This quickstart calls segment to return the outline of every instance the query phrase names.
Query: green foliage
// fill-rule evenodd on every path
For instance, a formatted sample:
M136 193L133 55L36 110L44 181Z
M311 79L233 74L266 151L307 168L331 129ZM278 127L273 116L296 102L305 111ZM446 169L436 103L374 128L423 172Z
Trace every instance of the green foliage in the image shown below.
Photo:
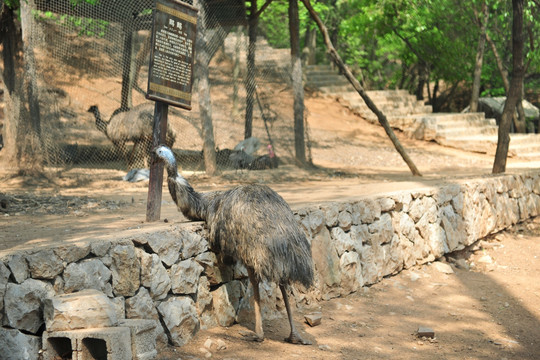
M507 73L511 76L512 68L512 0L310 0L326 25L338 52L355 73L361 73L367 88L404 87L413 90L421 77L432 82L441 81L449 86L459 83L461 87L471 85L480 31L477 17L482 18L482 6L486 3L489 15L487 30L496 47ZM535 0L525 0L524 16L525 46L525 57L528 68L525 84L525 92L539 94L538 85L540 75L540 8ZM259 24L260 33L275 47L289 47L288 10L288 0L274 0L261 17ZM500 96L505 94L502 78L490 45L486 43L481 79L482 95ZM299 8L301 39L307 30L315 26L304 7ZM320 35L317 40L318 54L325 54L326 50ZM259 0L259 8L266 0Z
M259 22L259 32L265 36L270 44L277 48L285 48L290 46L289 35L289 27L288 14L289 0L274 0L271 4L261 15ZM311 22L308 11L299 3L300 38L303 39L307 30L316 26L315 24ZM329 7L322 3L313 3L314 7L319 13L324 14ZM261 8L266 1L264 0L258 0L258 8Z
M14 9L18 9L20 6L20 1L18 0L5 0L3 1L9 8Z
M110 22L103 20L80 17L64 14L57 14L50 11L45 11L33 10L33 15L39 20L53 21L58 25L69 27L75 29L79 36L96 37L100 38L105 36L105 34Z

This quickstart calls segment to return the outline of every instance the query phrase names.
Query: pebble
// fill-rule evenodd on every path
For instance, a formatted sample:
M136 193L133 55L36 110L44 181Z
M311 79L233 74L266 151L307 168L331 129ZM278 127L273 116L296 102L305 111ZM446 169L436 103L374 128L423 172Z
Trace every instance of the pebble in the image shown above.
M319 349L325 351L329 351L331 350L330 346L325 344L321 344L320 346L319 344Z
M428 327L420 326L419 327L417 331L417 336L419 337L434 338L435 336L434 330Z
M217 342L217 350L219 351L227 349L227 345L226 344L222 339L218 339Z
M306 323L312 327L316 326L321 324L322 318L322 313L320 312L313 312L315 313L308 314L304 316Z
M465 259L459 259L455 261L455 265L457 268L465 270L469 270L471 268Z
M210 350L213 344L213 340L209 338L204 342L204 348L208 349L209 350Z
M493 263L493 259L489 255L485 254L487 255L484 255L477 260L477 262L487 264L491 264Z
M451 266L448 264L437 261L437 262L432 263L432 266L439 272L446 274L453 274L454 272Z

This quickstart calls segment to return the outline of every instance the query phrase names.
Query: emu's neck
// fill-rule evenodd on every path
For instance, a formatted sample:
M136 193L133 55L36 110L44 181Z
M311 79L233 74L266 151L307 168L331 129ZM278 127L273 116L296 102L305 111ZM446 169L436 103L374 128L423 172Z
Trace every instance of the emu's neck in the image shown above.
M178 208L187 219L192 220L199 220L206 221L208 204L203 195L194 190L184 177L177 173L176 176L172 177L169 171L168 183L169 191Z
M107 127L108 123L103 120L99 111L96 106L96 108L93 111L95 118L96 125L97 129L106 134L107 132Z

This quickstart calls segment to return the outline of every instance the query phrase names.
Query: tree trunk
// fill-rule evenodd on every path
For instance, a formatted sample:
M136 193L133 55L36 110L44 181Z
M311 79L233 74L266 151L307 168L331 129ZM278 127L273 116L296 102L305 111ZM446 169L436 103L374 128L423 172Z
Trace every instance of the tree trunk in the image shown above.
M497 67L501 75L502 80L505 91L505 93L508 93L510 85L508 78L508 75L504 67L503 61L502 60L499 54L495 43L489 34L490 33L486 31L486 39L492 51L496 61Z
M127 110L133 107L132 97L133 81L135 77L135 69L133 49L133 28L130 22L123 23L124 42L122 64L123 64L122 75L121 100L121 110Z
M392 130L385 115L380 111L369 97L343 61L335 49L331 41L326 28L316 12L311 5L309 0L302 0L310 15L317 24L322 34L330 56L334 62L353 86L362 98L366 104L376 115L380 124L382 125L393 144L408 166L414 176L421 176L421 174L407 154Z
M247 59L247 74L245 82L246 92L246 102L245 125L244 140L252 136L252 130L255 89L255 58L257 34L258 19L257 10L257 0L251 0L249 19L248 35L249 39Z
M505 92L508 97L510 87L510 83L508 77L507 71L505 70L503 62L499 54L495 44L487 31L486 34L486 39L491 48L496 61L497 67L501 75ZM518 115L516 117L516 113L512 114L512 121L517 132L525 132L526 125L525 122L525 118L522 101L522 96L521 99L517 104Z
M232 78L233 84L232 107L232 117L234 121L239 114L238 93L238 80L240 76L240 51L242 43L242 27L238 26L235 34L236 36L234 52L233 57L233 71Z
M301 166L305 166L306 162L304 131L304 95L302 79L302 67L300 53L299 28L298 0L289 0L289 27L290 33L291 55L292 81L294 100L294 128L295 150L295 155L297 163Z
M34 1L30 0L21 2L20 12L23 47L24 70L23 73L24 88L27 97L28 111L28 116L22 116L19 120L19 126L23 125L24 127L18 129L26 132L19 143L23 147L20 153L19 164L19 171L25 174L38 174L43 171L44 157L41 129L41 120L39 104L39 91L37 81L37 77L36 64L34 55L36 26L34 18L31 12L35 6Z
M515 112L516 106L521 97L521 92L524 74L523 54L524 50L523 29L523 0L512 0L513 8L512 41L513 69L513 75L511 81L498 131L498 140L492 173L501 173L506 171L506 163L510 140L509 135L512 116Z
M317 32L316 28L313 28L308 24L305 34L304 49L302 52L302 59L304 65L316 65L316 38Z
M3 136L4 142L4 146L3 150L0 154L9 166L15 166L18 161L19 147L18 148L19 126L19 122L23 97L21 79L17 74L22 74L22 60L19 55L22 49L22 37L15 24L16 14L4 3L1 8L1 16L0 23L2 26L0 30L1 41L3 46L2 57L3 62L2 77L2 82L4 85L5 118Z
M489 16L488 9L486 2L484 1L482 5L482 9L483 19L478 19L479 24L480 28L480 36L478 42L476 58L473 78L472 91L470 105L470 112L478 112L478 104L480 92L482 67L485 48L486 36L486 32L487 24Z
M209 74L209 63L212 57L208 52L208 32L206 28L206 16L205 3L201 0L197 1L199 9L197 29L195 59L196 60L194 77L198 80L198 87L199 105L203 138L203 151L206 174L213 175L217 174L216 154L212 118L212 113Z

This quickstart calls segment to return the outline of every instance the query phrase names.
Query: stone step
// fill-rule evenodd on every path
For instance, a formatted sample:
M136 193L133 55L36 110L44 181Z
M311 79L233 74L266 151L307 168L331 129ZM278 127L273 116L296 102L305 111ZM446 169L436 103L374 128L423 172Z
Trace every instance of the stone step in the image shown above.
M521 157L519 158L524 158L530 160L540 160L540 152L532 152L530 153L518 153L517 156Z
M496 135L482 135L458 136L442 138L438 138L437 141L443 145L459 148L470 151L494 154L497 146L498 136ZM515 156L524 157L530 159L540 159L540 136L537 134L510 134L509 156ZM518 142L514 141L518 138Z
M337 73L337 71L330 65L324 64L321 64L317 65L310 65L304 66L304 71L307 72L321 72L332 71L333 73Z
M540 134L510 134L511 141L510 142L511 145L518 145L518 144L526 146L529 145L536 144L540 143Z
M497 135L498 130L497 126L465 126L461 127L455 127L439 129L436 130L436 137L449 137L454 138L473 135Z
M318 88L330 86L345 86L349 84L349 83L344 77L343 79L337 78L330 76L326 77L322 76L320 76L316 78L307 78L305 81L306 86Z
M376 103L423 103L423 101L418 101L415 96L408 95L404 94L382 94L377 92L367 91L366 94L370 99ZM353 102L361 99L357 92L350 93L345 93L339 95L345 100Z
M348 93L354 91L355 91L352 85L350 84L346 84L344 85L331 85L327 86L319 87L319 90L324 93L333 95L341 93ZM354 92L358 95L359 97L358 93Z

